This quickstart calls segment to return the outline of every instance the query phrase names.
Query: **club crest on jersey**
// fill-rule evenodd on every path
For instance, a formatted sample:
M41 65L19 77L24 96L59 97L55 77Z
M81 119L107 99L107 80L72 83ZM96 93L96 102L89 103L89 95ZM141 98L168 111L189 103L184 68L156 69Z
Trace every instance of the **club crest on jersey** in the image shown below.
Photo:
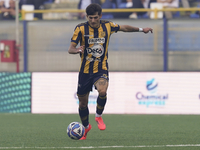
M104 47L101 45L99 44L95 44L91 47L86 48L88 54L92 54L92 56L97 57L101 57L104 53Z
M106 35L106 33L104 32L99 33L101 34L101 37L105 37Z
M94 44L97 43L95 44L101 43L105 43L105 38L90 38L92 39L88 39L88 44Z

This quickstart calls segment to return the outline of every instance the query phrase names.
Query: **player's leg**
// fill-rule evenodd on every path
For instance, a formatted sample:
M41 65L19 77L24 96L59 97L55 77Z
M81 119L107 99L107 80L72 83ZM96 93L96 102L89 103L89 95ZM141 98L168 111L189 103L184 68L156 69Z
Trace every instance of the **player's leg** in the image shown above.
M102 114L104 110L105 104L106 106L107 96L108 80L104 79L105 78L101 78L98 80L97 81L95 85L97 90L99 94L97 100L96 115L95 119L98 125L98 128L101 130L105 130L106 128L105 122L104 124L102 117Z
M92 82L90 80L90 76L87 74L79 73L78 89L77 93L79 100L79 115L82 123L85 128L85 132L84 136L79 140L85 140L88 132L90 131L91 127L91 125L89 123L89 113L88 102L89 92L91 91L92 87Z
M97 104L96 113L98 114L95 114L99 117L101 116L104 110L104 108L106 104L107 99L107 95L108 81L106 79L102 78L100 78L96 83L95 85L97 90L99 94L97 100Z
M84 127L87 127L89 124L89 114L88 103L89 91L88 93L82 96L78 96L79 100L79 115L81 120Z
M83 126L87 128L87 127L89 124L89 117L88 100L89 94L92 88L92 82L90 81L91 79L89 74L79 73L78 86L77 90L77 94L79 101L79 115L82 122Z
M79 115L83 125L85 128L85 132L84 136L79 140L85 140L87 136L87 134L90 130L92 128L90 124L89 123L89 114L88 103L89 91L86 95L82 96L78 96L79 100Z

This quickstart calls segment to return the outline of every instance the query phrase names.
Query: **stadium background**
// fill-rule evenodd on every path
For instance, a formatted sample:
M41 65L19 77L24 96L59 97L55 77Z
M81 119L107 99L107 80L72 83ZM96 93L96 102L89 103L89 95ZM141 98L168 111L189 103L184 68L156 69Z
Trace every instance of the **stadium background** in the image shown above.
M67 51L74 26L80 21L76 20L53 20L31 21L20 21L19 33L20 37L20 72L16 74L16 63L2 63L0 57L0 121L1 119L0 149L15 150L50 149L72 149L76 150L85 149L114 149L139 150L143 149L158 150L174 149L189 150L198 150L200 146L199 136L200 134L199 126L200 122L200 98L199 47L199 20L186 17L167 20L158 19L156 20L147 19L127 20L112 20L120 24L128 23L132 25L137 25L141 27L150 26L154 29L154 34L150 34L146 35L141 33L118 33L112 35L109 50L110 76L110 83L108 91L108 99L103 118L106 124L107 128L105 132L99 131L94 118L97 93L96 91L91 92L89 99L90 117L90 122L93 127L87 137L87 141L73 141L66 135L66 128L71 122L80 120L78 113L78 100L76 94L77 82L77 78L80 60L78 55L69 55ZM15 25L14 21L0 21L0 40L15 40ZM57 14L45 13L47 18L51 16L55 17L59 17ZM60 0L63 1L79 1L77 0ZM63 7L67 7L67 5L59 5Z
M163 71L173 72L179 74L187 72L199 72L200 61L199 58L199 49L200 45L198 40L200 35L199 24L200 26L199 20L185 18L183 19L174 19L170 20L158 19L157 20L145 19L132 20L128 19L119 20L115 19L110 21L120 24L128 24L140 27L151 27L155 30L153 34L132 33L118 33L112 35L109 46L109 69L111 73L134 73L134 76L138 76L141 72L145 72L147 77L141 82L146 82L153 79L158 75L151 76L151 72L158 73L163 73ZM43 75L50 76L49 80L37 87L45 87L48 85L56 88L60 86L56 82L55 85L49 84L57 79L61 75L65 75L64 72L74 74L79 70L80 60L79 55L69 55L67 51L69 46L71 37L75 26L79 23L86 20L43 20L41 21L21 21L20 24L20 67L20 72L22 73L15 74L16 68L16 63L0 63L1 78L0 83L0 103L1 107L0 112L31 112L33 94L33 84L41 83L41 81L35 82L33 79L34 74L36 75L41 72ZM0 40L15 40L15 24L11 21L3 21L0 25ZM188 76L188 78L184 78L187 82L186 86L191 87L194 80L198 81L200 79L196 76L191 80L192 76ZM74 86L76 86L76 82L68 84L66 77L62 82L66 82L67 88ZM197 104L199 100L198 89L195 92L195 104ZM162 82L168 79L178 80L180 76L176 78L169 78L167 77L157 82ZM126 89L126 85L133 81L130 79L122 84ZM184 80L180 80L180 86L185 85ZM119 76L114 83L120 78L124 78L126 76ZM58 77L51 78L55 72ZM42 94L40 97L36 100L42 100ZM55 101L61 97L55 97L54 101ZM66 90L65 88L61 88L62 92ZM45 91L45 89L39 89L38 91ZM178 88L176 95L180 94ZM176 86L172 84L168 87ZM67 101L71 99L66 97ZM131 96L131 92L127 94ZM176 105L174 106L178 107L181 105ZM74 92L77 87L74 87ZM47 95L50 90L47 90Z
M164 44L164 20L142 20L111 20L116 23L121 24L129 24L135 26L144 27L149 26L154 29L154 33L145 35L140 33L118 33L112 35L109 46L109 65L110 71L164 71L164 60L168 59L168 71L198 71L200 66L199 57L200 53L199 52L200 43L198 39L200 39L199 20L183 19L170 20L167 22L168 26L167 35L168 33L167 45L167 56L163 55L163 51L166 47ZM72 32L77 24L86 20L74 20L66 21L34 21L26 22L27 30L24 31L24 23L20 22L20 46L21 44L20 53L20 72L24 72L24 65L27 65L27 71L32 72L45 71L43 72L59 71L78 71L80 62L79 55L69 55L67 51L70 43ZM11 21L3 21L0 25L1 30L0 33L0 40L15 40L15 24ZM15 72L16 68L16 64L12 63L0 63L0 72ZM24 56L24 44L27 44L27 56ZM27 39L24 39L24 34L27 34ZM27 57L27 62L24 62L24 57ZM27 43L23 43L24 40Z

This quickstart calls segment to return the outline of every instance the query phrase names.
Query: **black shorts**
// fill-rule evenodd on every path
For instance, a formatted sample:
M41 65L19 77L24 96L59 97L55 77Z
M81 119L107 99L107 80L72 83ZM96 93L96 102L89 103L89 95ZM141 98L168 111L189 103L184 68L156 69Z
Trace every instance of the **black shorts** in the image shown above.
M102 78L108 81L109 80L108 71L106 70L100 70L99 72L92 74L79 73L78 86L77 91L77 95L79 96L83 96L89 92L92 91L92 88L96 81L100 79L101 78Z

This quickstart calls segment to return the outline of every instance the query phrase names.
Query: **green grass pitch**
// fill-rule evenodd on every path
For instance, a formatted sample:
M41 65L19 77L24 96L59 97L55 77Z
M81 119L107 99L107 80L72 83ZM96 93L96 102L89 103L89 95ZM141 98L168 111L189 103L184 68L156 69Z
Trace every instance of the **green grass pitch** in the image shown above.
M78 150L82 149L109 150L148 150L200 150L200 115L122 115L104 114L103 119L107 126L106 131L100 131L97 127L96 123L94 119L94 114L90 114L90 121L92 128L88 134L87 139L83 141L73 140L68 137L66 131L68 125L74 121L80 121L78 114L0 114L0 149L13 150L23 149L26 150L42 149L49 150L63 150L69 149Z

